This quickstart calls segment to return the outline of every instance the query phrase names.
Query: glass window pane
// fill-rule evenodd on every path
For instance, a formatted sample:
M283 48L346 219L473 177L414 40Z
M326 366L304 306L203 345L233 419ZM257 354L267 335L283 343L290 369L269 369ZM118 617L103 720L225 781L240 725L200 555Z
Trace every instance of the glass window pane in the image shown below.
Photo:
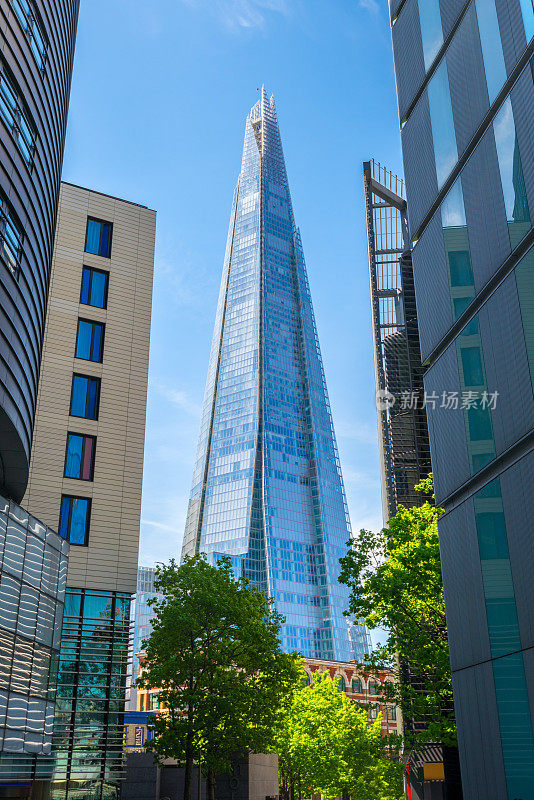
M110 619L111 615L112 599L110 594L94 594L86 593L84 599L83 618L103 619L101 618Z
M418 4L424 57L425 69L428 70L440 49L443 43L443 36L439 0L419 0Z
M445 60L443 60L428 84L428 94L438 185L440 189L457 161L458 157L447 68Z
M110 223L102 223L101 230L100 255L104 257L108 258L110 257L111 235L111 227Z
M495 4L495 0L475 0L483 58L490 104L495 100L506 79L506 71L497 15Z
M61 537L67 540L69 539L69 519L70 515L71 499L67 497L62 497L61 506L59 526L59 533Z
M534 11L533 0L520 0L527 42L534 36Z
M91 419L97 419L98 411L98 405L100 381L97 379L92 379L89 383L89 391L86 416Z
M75 375L73 378L70 414L74 416L85 417L86 413L86 402L89 379L84 377Z
M444 242L448 266L451 297L455 320L459 317L468 306L475 295L474 282L471 261L469 239L463 197L461 179L458 178L447 194L441 206L441 212Z
M79 358L89 360L91 359L91 343L93 328L92 323L82 320L78 320L78 330L76 348L76 357Z
M81 471L81 477L85 480L92 480L93 466L94 438L90 437L85 437L84 440L83 455L83 459Z
M103 333L103 326L97 323L93 323L93 343L91 351L91 360L98 362L102 361Z
M461 352L461 356L464 380L465 385L470 387L475 386L480 386L484 384L484 375L482 365L480 347L462 347Z
M531 227L530 215L519 148L516 133L511 101L508 97L495 118L493 125L503 194L510 236L511 246L514 247L521 240Z
M86 545L86 533L88 517L88 511L89 501L85 498L72 498L72 509L69 536L69 540L71 544Z
M91 270L84 266L82 276L81 299L81 303L85 304L89 304L89 294L90 286Z
M82 435L74 434L68 434L67 451L66 457L65 472L65 477L77 478L81 478L81 468L84 442L84 438Z
M91 287L90 304L100 308L105 308L106 304L107 274L99 271L93 270L92 275Z
M85 251L91 253L99 255L100 233L101 224L95 220L88 219L87 223L86 242Z

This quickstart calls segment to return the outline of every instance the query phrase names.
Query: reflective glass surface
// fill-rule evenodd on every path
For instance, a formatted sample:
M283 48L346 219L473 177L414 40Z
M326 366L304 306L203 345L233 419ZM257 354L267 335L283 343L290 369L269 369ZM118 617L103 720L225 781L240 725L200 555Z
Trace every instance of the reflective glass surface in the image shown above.
M111 256L112 223L88 218L87 223L85 251L97 255L108 258Z
M347 660L367 653L366 629L352 628L342 613L347 608L348 591L338 583L339 557L345 553L350 526L301 243L294 220L274 102L264 93L247 118L241 173L234 198L208 375L197 459L184 540L184 554L206 552L212 559L224 552L242 560L243 574L275 599L277 609L287 618L282 631L282 647L311 656Z
M485 71L490 104L495 100L506 79L506 71L495 2L495 0L475 0L478 23Z
M90 419L97 419L98 415L98 407L100 391L100 379L87 376L78 375L74 375L72 387L70 413L71 415Z
M36 770L44 777L51 777L52 730L57 672L56 668L59 645L59 627L62 619L67 566L68 546L55 532L40 523L13 503L0 498L0 749L0 784L5 777L21 777Z
M428 70L440 49L443 43L443 36L439 0L418 0L418 4L424 57L425 69Z
M67 437L67 446L64 476L66 477L90 481L93 477L94 454L95 444L95 437L69 433Z
M534 5L533 0L519 0L520 2L524 25L527 42L534 36Z
M87 267L83 267L80 303L101 308L107 308L107 293L109 276L107 272Z
M441 214L444 242L448 268L451 298L454 319L458 318L468 306L475 295L475 289L471 261L468 231L466 221L462 187L460 178L458 178L447 194L441 206Z
M428 94L435 158L438 188L442 186L457 161L458 156L452 108L446 59L443 60L430 80L428 86Z
M102 362L104 337L104 324L85 320L78 320L78 327L75 353L77 358L98 362Z
M63 495L61 501L61 506L58 532L62 538L74 545L87 545L91 502L90 504L90 499Z
M511 100L508 96L495 118L493 124L500 174L512 249L518 244L531 227L531 221L521 159L514 120Z
M503 506L500 479L491 482L474 496L475 515L484 594L491 651L503 755L509 799L528 797L534 784L534 740L522 652L516 652L522 649L509 553L506 520Z

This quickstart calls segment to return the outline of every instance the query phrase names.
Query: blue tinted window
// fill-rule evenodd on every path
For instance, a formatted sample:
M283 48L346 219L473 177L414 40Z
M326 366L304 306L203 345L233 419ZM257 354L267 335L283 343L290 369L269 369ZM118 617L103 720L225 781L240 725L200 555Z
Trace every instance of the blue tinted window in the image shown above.
M84 266L82 276L81 296L80 302L84 304L106 309L107 303L108 273L103 271Z
M443 36L439 0L419 0L418 4L424 57L425 69L428 70L440 49L443 43Z
M461 352L461 356L465 386L480 386L484 384L484 375L481 358L481 352L480 347L462 347Z
M62 496L59 526L59 532L61 536L72 544L79 545L87 545L90 510L90 499L70 496Z
M85 251L97 255L108 258L111 256L112 223L88 218L87 225Z
M520 0L527 42L534 36L534 11L533 0Z
M441 206L441 213L444 242L448 266L451 298L453 307L454 316L455 320L463 313L475 296L474 283L470 253L470 246L465 212L461 179L458 178L447 194Z
M78 320L78 329L76 347L76 357L97 362L101 362L103 353L104 329L104 324L85 320Z
M71 415L91 419L97 419L98 415L98 407L100 387L100 379L86 376L74 375L73 379L70 412Z
M90 481L93 479L94 459L95 445L96 441L95 437L79 434L69 433L67 437L67 444L64 476L71 478Z
M458 158L447 68L445 60L443 60L428 84L428 95L433 139L438 186L440 188L452 170Z
M511 247L514 248L531 228L531 221L521 159L510 97L508 97L495 118L493 124L504 201L508 223Z
M506 79L506 71L495 2L495 0L475 0L485 73L490 103L494 102Z

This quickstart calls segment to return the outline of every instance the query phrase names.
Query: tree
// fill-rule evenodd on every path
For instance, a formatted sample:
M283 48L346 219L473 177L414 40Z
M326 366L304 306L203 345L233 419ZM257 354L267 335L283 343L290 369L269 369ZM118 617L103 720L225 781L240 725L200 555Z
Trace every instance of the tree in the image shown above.
M158 569L155 585L164 599L151 601L156 610L152 633L144 645L148 666L137 684L142 687L158 687L162 711L154 720L154 737L146 746L160 762L165 758L172 758L185 768L184 800L190 799L193 761L201 761L203 773L207 776L210 796L214 798L214 776L216 771L230 771L232 755L250 750L260 753L271 745L277 708L298 678L298 666L295 656L282 653L279 642L279 633L283 618L272 609L271 601L244 580L234 578L230 560L224 557L215 568L201 556L186 559L179 567L174 560Z
M340 581L351 588L349 614L365 622L370 629L381 628L386 630L387 640L371 654L367 666L373 669L393 668L397 673L398 681L385 684L384 697L400 706L406 719L417 722L408 733L408 747L431 741L453 746L456 742L451 675L438 536L437 520L443 511L426 501L422 506L408 509L400 506L396 515L390 519L388 526L378 533L362 530L348 545L348 553L341 561L342 568ZM432 475L415 488L422 492L433 495Z
M275 746L279 756L280 782L284 800L293 800L296 792L300 798L319 792L326 798L349 797L353 800L398 800L403 797L403 766L394 758L398 753L398 742L393 738L387 739L381 735L381 715L369 726L367 709L349 700L325 672L317 677L312 684L306 686L302 680L284 703L280 713Z

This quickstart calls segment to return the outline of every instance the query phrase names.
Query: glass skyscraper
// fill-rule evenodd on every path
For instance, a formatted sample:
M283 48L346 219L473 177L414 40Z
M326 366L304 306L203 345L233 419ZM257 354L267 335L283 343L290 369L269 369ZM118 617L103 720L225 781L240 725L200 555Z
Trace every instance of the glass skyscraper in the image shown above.
M203 552L215 563L222 553L232 557L234 569L271 596L286 620L282 630L282 644L285 650L297 650L308 656L342 660L361 658L369 650L366 628L351 624L343 615L348 603L348 589L338 584L339 559L346 551L350 525L299 231L295 225L274 101L264 91L246 119L242 166L233 202L205 396L198 450L183 547L183 556Z

